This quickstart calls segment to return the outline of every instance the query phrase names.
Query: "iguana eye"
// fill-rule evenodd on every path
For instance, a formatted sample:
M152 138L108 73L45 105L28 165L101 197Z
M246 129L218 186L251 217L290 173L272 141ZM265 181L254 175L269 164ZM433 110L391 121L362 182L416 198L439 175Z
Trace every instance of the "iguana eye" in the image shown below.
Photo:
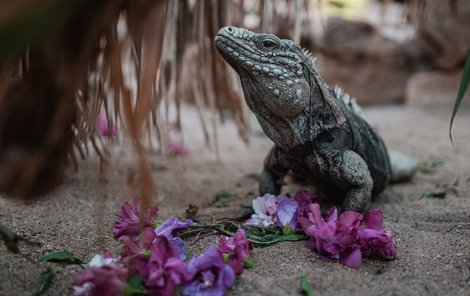
M265 48L271 48L276 46L276 43L274 41L270 40L264 40L262 43Z

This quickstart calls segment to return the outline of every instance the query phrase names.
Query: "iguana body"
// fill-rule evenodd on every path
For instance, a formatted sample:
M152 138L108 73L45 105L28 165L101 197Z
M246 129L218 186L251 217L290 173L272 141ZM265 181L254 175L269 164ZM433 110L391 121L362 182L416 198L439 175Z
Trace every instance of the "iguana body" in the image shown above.
M226 27L221 29L215 39L215 44L222 56L239 74L247 104L254 113L265 133L275 144L266 158L260 181L260 193L279 194L284 177L289 171L310 178L322 192L329 196L343 199L343 209L364 212L368 208L372 196L381 192L389 182L392 174L388 152L382 140L361 116L356 105L340 90L331 91L316 70L314 60L310 54L289 40L282 40L271 34L257 34L242 28Z

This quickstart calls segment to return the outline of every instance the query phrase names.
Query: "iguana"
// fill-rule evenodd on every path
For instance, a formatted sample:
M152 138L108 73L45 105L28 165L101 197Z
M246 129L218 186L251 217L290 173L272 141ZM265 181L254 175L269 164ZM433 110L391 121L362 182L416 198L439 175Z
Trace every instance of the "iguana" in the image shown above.
M402 173L393 171L388 152L383 141L360 114L360 109L352 98L340 89L331 90L321 77L315 66L315 60L307 50L301 48L291 40L281 39L271 34L255 33L248 30L229 26L219 30L214 42L220 54L240 76L246 103L256 116L264 132L275 144L266 157L259 185L260 193L280 194L283 178L289 171L311 179L318 189L329 197L340 198L343 202L342 210L363 212L368 209L372 197L382 192L393 176ZM408 169L409 176L413 170Z

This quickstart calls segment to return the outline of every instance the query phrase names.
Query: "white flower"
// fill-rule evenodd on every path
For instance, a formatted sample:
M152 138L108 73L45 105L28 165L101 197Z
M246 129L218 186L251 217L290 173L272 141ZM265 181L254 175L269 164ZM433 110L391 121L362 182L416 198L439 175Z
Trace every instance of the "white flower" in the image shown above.
M97 254L92 258L88 264L89 267L96 268L100 268L104 266L111 266L115 267L116 266L119 259L120 258L114 258L107 253L102 253L104 254Z
M259 226L268 227L272 226L277 223L277 200L276 196L268 194L264 194L266 195L257 198L252 201L252 206L255 212L250 219L246 221L246 224Z

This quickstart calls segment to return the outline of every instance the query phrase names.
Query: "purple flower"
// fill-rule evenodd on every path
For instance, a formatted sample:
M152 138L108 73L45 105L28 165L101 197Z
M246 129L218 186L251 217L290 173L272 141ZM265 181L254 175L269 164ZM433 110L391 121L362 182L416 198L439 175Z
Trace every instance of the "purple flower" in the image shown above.
M108 123L108 119L105 113L100 113L97 118L98 132L100 136L108 137L112 137L116 135L117 133L117 128L114 124L112 127L109 127Z
M229 265L224 263L223 255L213 246L210 246L206 252L202 255L191 259L188 264L188 271L193 277L193 281L183 288L182 295L205 296L209 295L214 296L224 295L225 291L233 285L235 280L235 275L233 270Z
M140 211L140 200L136 197L131 203L127 202L124 203L121 208L121 213L115 214L120 220L115 223L113 231L113 236L117 239L124 235L131 236L129 237L134 238L139 235L140 231L140 223L139 219ZM158 215L158 207L150 207L146 212L143 217L145 226L152 226L152 222L155 220Z
M98 268L88 268L79 273L76 278L73 285L74 295L77 296L113 296L120 295L124 284L123 280L126 276L126 270L122 268L112 267L106 265Z
M361 229L358 235L361 248L364 257L371 257L375 256L384 259L391 259L396 258L396 248L393 242L393 233L390 231L381 231L383 220L383 215L382 211L378 209L374 209L367 212L364 219L365 228Z
M188 282L192 279L192 275L187 271L186 264L173 256L173 252L167 238L160 235L150 247L150 256L139 255L126 258L125 260L128 266L130 276L140 275L144 286L150 295L172 295L178 285Z
M174 232L180 230L190 227L193 223L193 221L189 219L183 221L179 221L175 216L172 216L161 224L155 228L155 233L158 235L167 237L172 237Z
M295 228L297 223L297 211L298 207L297 203L294 199L281 195L277 196L266 194L264 196L256 198L252 202L252 206L255 212L250 219L246 221L246 225L253 225L265 227L269 227L278 226L282 227L289 225L293 228Z
M232 268L237 276L241 275L243 270L244 264L250 257L250 253L253 248L252 244L247 240L244 229L238 229L233 237L221 236L218 249L222 254L226 255L226 260Z
M285 227L283 226L289 225L293 229L295 229L297 225L297 218L298 204L296 200L292 198L280 195L277 199L277 222L278 226Z
M178 221L178 219L173 216L155 228L155 232L157 236L165 236L169 241L175 257L179 258L181 260L185 260L186 256L184 248L184 241L179 237L173 237L173 233L179 230L185 229L193 224L193 221L188 219L183 221Z

